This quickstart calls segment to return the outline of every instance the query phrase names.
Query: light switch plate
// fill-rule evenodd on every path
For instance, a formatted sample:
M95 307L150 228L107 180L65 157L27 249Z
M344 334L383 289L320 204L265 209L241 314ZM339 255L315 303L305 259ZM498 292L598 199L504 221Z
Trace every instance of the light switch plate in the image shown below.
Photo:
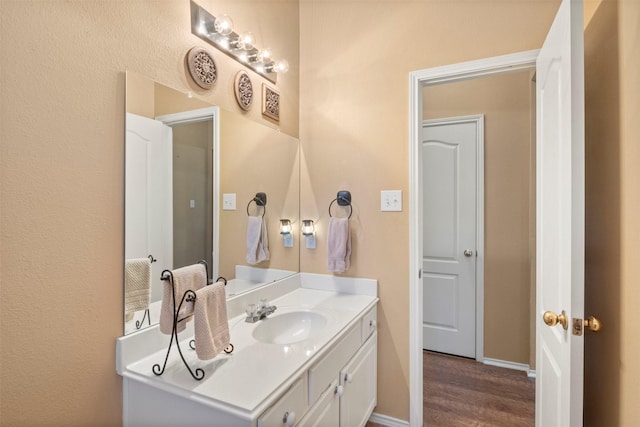
M382 190L381 193L381 211L402 211L402 190Z
M224 194L223 195L223 210L236 210L236 193L226 193Z

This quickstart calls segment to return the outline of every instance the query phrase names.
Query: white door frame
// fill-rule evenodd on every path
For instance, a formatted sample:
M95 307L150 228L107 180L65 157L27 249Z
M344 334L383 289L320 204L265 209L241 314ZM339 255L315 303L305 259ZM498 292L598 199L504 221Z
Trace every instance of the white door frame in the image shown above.
M212 223L212 261L213 265L209 267L209 274L215 279L219 274L219 231L220 167L220 116L219 107L215 106L172 114L164 115L155 117L156 120L160 121L166 125L171 126L208 120L212 120L213 124L213 159L212 163L213 189L213 196L212 210L213 214Z
M410 246L409 276L410 280L410 330L409 343L410 365L410 426L418 427L422 426L423 418L422 319L422 301L423 295L421 275L422 261L422 197L419 190L422 178L421 157L423 110L422 88L425 86L530 69L534 69L539 50L529 51L421 70L411 72L409 76L409 164L410 196L409 200Z
M479 362L484 362L483 351L483 345L484 294L484 188L484 114L472 115L423 120L421 129L427 124L432 125L449 124L472 123L476 123L476 237L476 247L474 248L476 257L475 280L476 329L475 336L475 359ZM418 186L418 193L423 194Z

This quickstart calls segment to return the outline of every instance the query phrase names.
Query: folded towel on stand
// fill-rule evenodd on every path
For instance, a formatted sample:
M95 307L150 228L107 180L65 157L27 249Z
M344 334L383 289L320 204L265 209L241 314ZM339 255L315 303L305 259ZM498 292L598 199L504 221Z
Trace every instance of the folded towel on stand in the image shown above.
M141 310L147 310L150 300L151 274L151 262L149 258L140 258L138 259L129 259L125 260L125 321L131 321L135 312Z
M196 300L194 304L194 334L196 355L201 360L206 360L214 358L217 355L230 343L230 338L227 315L226 299L226 295L224 282L221 281L196 291Z
M207 285L208 281L204 264L199 263L177 269L172 271L173 277L173 287L175 290L176 305L180 305L183 295L189 290L196 292L199 289ZM174 316L173 291L170 280L163 280L163 296L160 315L160 331L165 334L171 334L173 329ZM185 300L178 314L178 320L185 319L177 323L177 332L183 331L193 312L193 303L187 303Z
M343 218L331 217L329 221L328 240L328 256L327 265L328 271L339 273L346 271L350 266L351 241L350 237L349 218Z
M248 216L247 233L247 248L246 261L250 264L256 264L269 259L270 255L268 247L268 240L266 224L262 216Z

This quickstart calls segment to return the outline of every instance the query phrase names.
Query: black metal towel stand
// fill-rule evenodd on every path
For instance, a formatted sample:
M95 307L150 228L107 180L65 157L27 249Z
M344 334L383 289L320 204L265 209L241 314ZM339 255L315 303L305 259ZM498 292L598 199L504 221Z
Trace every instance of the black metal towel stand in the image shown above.
M204 371L200 368L195 369L195 374L185 359L180 346L177 329L178 323L186 320L193 315L191 314L181 319L178 319L180 310L184 302L190 302L195 301L196 295L194 291L188 290L183 294L179 305L176 306L176 290L175 292L173 273L169 270L164 270L161 276L161 280L169 280L172 289L173 307L174 309L172 330L170 342L168 347L163 366L161 368L159 364L154 364L152 369L155 375L159 376L164 373L174 339L181 358L184 364L194 379L198 380L202 380L205 375ZM207 285L208 283L208 264L204 260L199 262L205 266ZM233 351L233 345L229 344L223 351L228 354ZM189 345L191 349L195 349L195 341L191 340ZM219 277L217 281L223 280L226 286L227 281L223 277Z
M138 329L139 330L143 325L146 318L148 322L148 326L151 326L150 313L149 308L146 308L142 319L136 321L136 329ZM146 257L150 260L150 264L151 264L157 261L151 254Z

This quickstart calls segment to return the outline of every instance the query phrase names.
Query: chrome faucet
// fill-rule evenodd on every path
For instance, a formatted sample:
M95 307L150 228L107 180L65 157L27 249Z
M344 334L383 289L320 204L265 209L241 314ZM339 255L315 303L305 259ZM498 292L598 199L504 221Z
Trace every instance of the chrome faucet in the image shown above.
M274 305L269 306L266 299L261 299L259 304L256 307L256 304L250 304L246 310L247 318L246 316L245 322L251 323L255 323L259 320L263 319L274 312L278 308Z

